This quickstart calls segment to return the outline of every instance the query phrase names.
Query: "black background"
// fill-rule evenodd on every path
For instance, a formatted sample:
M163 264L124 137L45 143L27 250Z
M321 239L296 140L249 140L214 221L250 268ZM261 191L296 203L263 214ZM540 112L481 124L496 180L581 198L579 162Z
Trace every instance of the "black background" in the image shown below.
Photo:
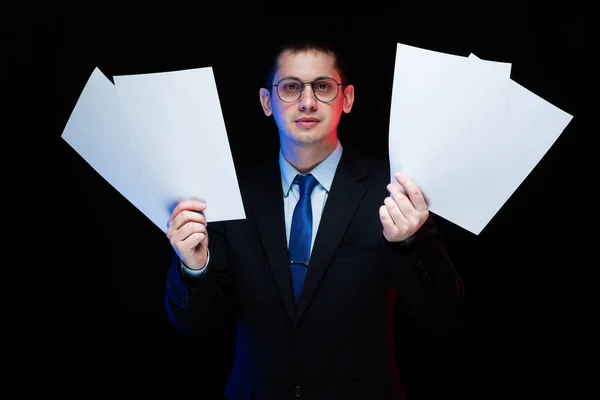
M584 54L584 12L573 8L481 11L469 7L435 19L419 16L417 24L409 24L411 17L339 17L325 28L318 13L301 20L302 13L295 13L295 32L341 37L351 44L356 92L355 109L342 121L340 139L385 157L396 42L444 52L512 63L512 79L575 117L565 131L481 234L476 236L439 217L437 221L447 241L448 251L465 283L468 296L468 322L465 330L452 339L456 350L439 352L447 346L417 332L396 332L414 345L397 350L409 393L422 397L443 392L465 398L529 397L564 390L575 349L567 335L577 321L577 297L584 261L583 229L588 217L580 192L589 160L581 156L586 142L580 114L582 68L580 61ZM278 16L252 20L219 19L214 27L201 19L195 24L161 23L135 24L135 29L126 23L66 23L58 20L5 31L10 54L17 67L29 67L48 78L52 86L46 109L51 109L50 127L43 129L45 167L37 173L36 182L50 201L43 230L52 254L48 285L52 315L36 327L53 338L51 343L66 343L82 368L78 373L96 382L93 390L113 390L152 393L160 387L197 394L199 398L219 398L233 351L232 332L209 332L197 343L178 337L167 321L162 304L166 270L173 255L166 236L95 172L60 136L90 74L97 67L109 77L123 74L159 72L212 65L236 166L278 150L274 123L263 116L257 96L262 77L259 62L270 36L277 36L287 17Z

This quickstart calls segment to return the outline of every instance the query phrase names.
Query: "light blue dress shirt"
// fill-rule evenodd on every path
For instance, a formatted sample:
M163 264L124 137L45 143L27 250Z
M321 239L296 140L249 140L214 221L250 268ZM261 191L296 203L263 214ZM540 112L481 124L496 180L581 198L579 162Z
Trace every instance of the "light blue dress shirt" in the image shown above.
M310 173L316 178L319 183L312 192L311 197L311 202L313 213L313 228L311 244L311 250L314 243L322 213L333 181L336 170L342 155L343 149L338 139L337 146L331 154L314 168ZM284 157L280 150L279 157L279 161L284 199L284 210L287 241L289 246L289 241L292 217L297 202L299 197L299 188L297 183L294 183L295 176L299 173ZM208 267L210 260L210 252L206 266L200 270L193 270L188 268L181 262L182 274L192 280L203 275Z

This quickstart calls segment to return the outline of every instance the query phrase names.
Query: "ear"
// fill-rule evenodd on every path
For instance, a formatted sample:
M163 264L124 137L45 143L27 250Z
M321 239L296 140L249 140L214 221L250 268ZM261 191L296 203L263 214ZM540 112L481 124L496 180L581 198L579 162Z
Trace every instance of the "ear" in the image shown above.
M265 88L261 88L259 92L259 96L262 107L264 112L266 116L271 116L272 114L271 104L270 97L270 92Z
M354 102L354 86L352 85L348 85L344 87L343 94L344 101L343 106L343 111L346 113L350 113L351 110Z

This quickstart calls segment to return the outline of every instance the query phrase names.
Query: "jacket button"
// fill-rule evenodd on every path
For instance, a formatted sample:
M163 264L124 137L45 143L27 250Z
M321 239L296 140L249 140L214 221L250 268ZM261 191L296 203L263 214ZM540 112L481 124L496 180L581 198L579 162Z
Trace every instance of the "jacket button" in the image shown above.
M296 386L295 390L294 391L294 395L297 397L301 397L303 393L301 388L299 387L301 386Z
M180 307L185 309L187 306L187 302L188 300L186 295L182 293L181 292L180 299Z

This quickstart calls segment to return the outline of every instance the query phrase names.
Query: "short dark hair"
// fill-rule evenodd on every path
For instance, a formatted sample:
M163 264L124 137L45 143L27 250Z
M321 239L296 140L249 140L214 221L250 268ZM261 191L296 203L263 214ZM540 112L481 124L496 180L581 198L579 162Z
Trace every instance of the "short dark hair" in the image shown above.
M267 89L271 90L272 88L274 77L278 69L278 62L280 55L288 51L294 53L304 51L317 51L326 53L332 55L335 60L335 66L339 73L342 81L341 83L345 85L350 83L350 74L344 50L340 44L330 40L306 39L296 39L279 43L274 45L270 57L267 58L267 63L265 66L266 75L264 84Z

